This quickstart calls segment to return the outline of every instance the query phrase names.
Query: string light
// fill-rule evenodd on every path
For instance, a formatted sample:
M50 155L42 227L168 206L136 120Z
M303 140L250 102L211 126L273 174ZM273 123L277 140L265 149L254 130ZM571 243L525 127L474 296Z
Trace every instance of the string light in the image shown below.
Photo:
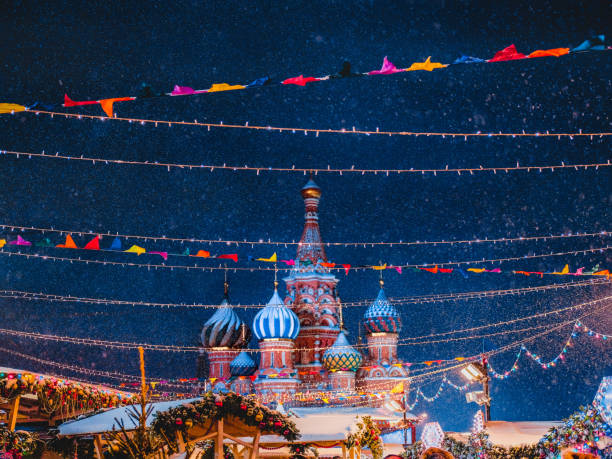
M130 343L108 340L103 340L54 335L0 328L0 333L19 337L46 340L76 344L122 349L132 349L141 346L146 350L150 350L170 352L199 352L202 348L195 346L186 346L142 343ZM398 346L405 345L416 345L437 343L444 342L444 343L470 339L479 339L483 337L518 333L531 330L539 329L550 326L550 324L540 325L541 326L528 327L523 329L509 330L482 335L465 337L455 337L442 340L430 340L421 342L403 343L398 343ZM591 305L612 300L612 296L608 296L584 303L582 305ZM315 350L315 348L295 348L294 351L310 351ZM561 322L561 326L574 322L575 320ZM261 352L261 349L251 349L250 352ZM604 308L610 305L607 303ZM359 347L358 344L352 347Z
M5 150L0 150L0 154L11 155L20 158L41 158L87 162L93 164L107 164L130 165L159 167L167 169L206 170L210 172L222 170L250 172L254 172L258 175L262 172L277 172L298 173L303 175L307 173L317 174L358 174L362 175L369 174L383 174L387 176L391 174L434 174L432 175L455 173L459 175L463 173L488 172L492 173L518 171L534 172L551 171L566 169L579 170L597 169L612 166L610 161L604 163L572 164L528 166L522 166L518 165L502 167L455 168L403 169L379 169L345 168L298 168L294 167L250 166L214 165L179 163L172 163L153 161L121 160L116 159L79 156L72 156L56 154L24 152Z
M33 109L35 110L26 109L25 113L41 114L53 117L55 116L73 119L87 119L105 121L109 120L136 123L143 125L151 124L155 126L189 126L211 128L217 128L251 130L270 132L281 132L306 134L331 134L380 136L405 136L416 137L461 138L494 138L498 137L513 138L533 137L546 138L567 138L572 139L576 137L609 137L612 132L574 132L570 133L538 132L513 132L509 133L495 132L486 133L480 132L437 132L415 131L387 131L378 129L374 130L355 130L323 128L303 128L268 126L245 124L206 123L198 122L161 120L138 118L97 116L78 113L61 112Z
M524 236L505 238L481 238L469 240L408 241L380 242L322 242L316 243L288 241L252 240L208 239L135 235L104 232L65 230L50 228L43 228L31 226L21 226L0 224L0 228L21 231L33 231L45 233L58 233L62 235L69 234L83 236L93 236L130 239L135 239L154 242L161 241L188 243L234 245L247 245L251 246L260 245L292 246L301 245L305 246L314 245L322 245L328 247L337 246L348 247L353 246L358 247L391 246L448 245L463 244L506 243L548 240L589 237L606 237L611 235L612 231L606 230L598 232L574 232L560 234Z
M41 259L49 261L67 261L71 263L100 264L106 266L137 267L151 269L189 270L208 271L212 272L216 270L237 272L240 271L275 271L274 267L257 266L255 267L229 267L225 265L221 266L176 265L156 264L145 264L129 262L121 262L102 260L95 260L35 254L30 254L19 252L10 252L2 249L0 255L13 256ZM454 261L420 264L406 264L392 265L393 268L421 268L437 266L458 266L474 264L499 263L513 261L521 261L529 259L543 258L559 256L576 255L599 252L603 252L609 250L610 246L562 252L553 252L545 254L534 254L517 257L512 257L463 261ZM372 265L360 266L355 266L351 265L350 270L354 270L359 271L372 269ZM335 267L333 268L325 268L334 271L345 272L345 267ZM278 271L291 272L293 268L278 268ZM556 275L559 273L551 273L543 272L542 275ZM100 251L117 253L116 251L108 250L98 250ZM591 274L576 274L584 276ZM96 251L86 250L91 253Z
M590 279L582 281L551 284L539 286L500 290L493 290L427 295L407 297L390 298L387 300L395 305L416 304L423 304L452 301L462 301L500 296L515 295L552 290L611 284L612 280L602 278L600 279ZM69 302L104 305L124 305L150 307L173 308L181 307L192 308L216 309L220 306L216 304L163 303L142 301L119 300L105 298L79 297L37 292L33 292L17 290L8 290L0 289L0 297L36 301ZM342 307L364 307L372 303L375 299L366 299L352 302L342 302ZM235 304L231 308L242 309L256 309L263 308L267 304ZM550 313L541 313L545 315Z

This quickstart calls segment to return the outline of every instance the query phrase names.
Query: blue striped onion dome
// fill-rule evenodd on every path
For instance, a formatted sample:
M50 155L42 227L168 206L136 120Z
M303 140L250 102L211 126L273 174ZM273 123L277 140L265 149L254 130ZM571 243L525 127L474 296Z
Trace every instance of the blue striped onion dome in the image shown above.
M243 351L235 358L234 358L230 364L230 372L232 376L249 376L253 374L257 368L257 367L254 361L247 352Z
M362 355L350 345L344 331L341 331L333 345L324 352L322 360L323 363L326 368L331 371L356 371L362 363Z
M401 329L401 320L397 310L388 300L382 286L376 299L369 307L364 315L363 321L363 325L367 333L399 333Z
M253 331L258 340L269 339L295 339L299 333L300 327L298 316L292 310L285 306L278 293L276 287L274 293L267 305L261 310L256 315L253 322Z
M202 330L201 337L202 344L206 348L225 347L235 349L245 348L250 340L251 336L251 332L248 327L238 316L230 306L227 294L216 312L205 322Z

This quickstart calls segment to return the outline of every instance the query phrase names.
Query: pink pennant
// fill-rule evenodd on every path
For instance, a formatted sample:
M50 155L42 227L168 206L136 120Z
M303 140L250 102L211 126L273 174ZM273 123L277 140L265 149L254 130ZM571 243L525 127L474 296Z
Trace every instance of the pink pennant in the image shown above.
M501 273L501 269L500 268L496 268L492 270L488 270L485 272L494 273Z
M165 260L167 260L168 256L168 253L166 252L152 251L147 252L150 254L155 254L159 255Z
M580 276L584 274L583 273L584 267L580 267L582 268L578 268L575 273L569 273L576 276Z
M291 266L295 266L295 260L291 259L292 260L281 260L282 263L283 261L286 265Z
M393 266L392 268L396 270L399 274L402 274L402 267L400 266Z
M16 241L12 241L8 243L12 245L25 246L31 246L32 244L31 242L24 239L20 236L18 235Z
M195 90L193 88L185 86L180 86L176 85L171 93L172 96L178 96L195 94Z
M380 70L376 70L368 72L369 75L386 75L395 73L404 71L400 69L397 69L395 65L387 59L387 56L385 56L383 62L382 68Z

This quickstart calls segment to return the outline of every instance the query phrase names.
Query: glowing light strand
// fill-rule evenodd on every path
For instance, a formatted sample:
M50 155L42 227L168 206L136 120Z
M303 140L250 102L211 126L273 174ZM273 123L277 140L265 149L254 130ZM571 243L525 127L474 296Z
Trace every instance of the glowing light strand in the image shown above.
M207 271L211 272L216 270L236 272L241 271L273 271L290 272L293 268L279 268L263 266L247 267L217 266L148 264L102 260L61 257L0 250L0 255L13 256L19 256L27 258L35 258L50 261L63 261L110 266L133 267L152 269L167 269ZM458 266L476 264L497 263L551 257L592 253L610 251L611 245L602 247L562 252L552 252L545 254L534 254L517 257L512 257L463 261L454 261L420 264L393 264L393 268L421 268L437 266ZM372 265L362 266L351 266L350 269L359 271L372 269ZM327 269L340 272L345 271L344 267L325 268ZM118 252L110 250L101 250L91 251L87 250L91 253L100 252ZM557 275L554 273L542 272L541 275ZM592 274L575 274L582 276L589 276Z
M97 346L121 349L132 349L141 346L146 350L150 350L172 352L198 352L202 349L197 346L187 346L156 344L121 342L117 341L54 335L0 328L0 334L36 339L64 342L75 344ZM484 335L480 335L467 337L451 338L443 340L430 340L421 342L405 343L398 343L399 346L404 345L415 345L436 343L443 342L450 342L468 339L478 339L488 336L498 336L504 334L511 334L531 330L540 329L546 327L550 327L550 324L541 325L522 329L516 329ZM612 300L612 296L607 296L585 303L581 305L592 305ZM315 350L315 348L296 348L295 351L308 351ZM575 322L575 320L571 320L560 323L564 325ZM261 349L251 349L250 352L261 352ZM604 308L609 306L609 304L605 304ZM357 347L360 345L355 345L352 347ZM591 312L586 315L594 313L595 312Z
M404 297L389 298L388 301L395 305L420 304L454 301L463 301L500 296L521 295L543 291L612 284L612 280L603 278L599 279L590 279L582 281L551 284L533 287L527 287L511 289L462 292ZM169 308L193 308L216 309L220 306L215 304L181 303L164 303L132 300L121 300L96 297L79 297L68 295L62 295L39 292L0 289L0 297L32 301L68 302L101 305L116 305ZM374 298L341 303L343 307L362 307L370 305L374 300ZM259 304L234 304L231 308L242 309L262 309L266 304Z
M548 131L542 132L514 132L510 133L494 132L437 132L415 131L387 131L378 129L374 130L348 129L314 128L301 128L272 126L252 125L247 122L243 125L219 123L210 123L183 121L159 120L142 118L114 117L110 118L100 115L91 115L80 113L72 113L33 109L26 109L25 113L41 114L53 117L55 116L79 120L86 119L103 121L119 121L144 125L185 126L204 127L208 129L213 128L249 130L272 132L302 133L306 135L311 134L332 134L378 136L397 136L455 138L492 138L499 137L520 138L527 137L554 138L558 139L580 137L599 138L611 136L612 132L586 132L556 133Z
M94 236L115 238L134 239L157 242L162 241L190 243L234 245L247 245L252 247L256 245L296 246L301 243L296 241L244 240L216 239L206 239L158 236L135 235L104 232L81 231L46 228L0 224L0 228L15 231L34 231L43 233L57 233L63 236L67 234L92 237ZM321 242L316 244L330 247L335 246L350 247L348 246L363 247L386 246L441 245L499 243L506 243L536 241L543 241L559 239L590 237L606 237L612 235L612 231L605 230L597 232L572 232L560 234L526 236L503 238L481 238L469 240L411 241L379 242ZM312 243L305 242L300 244L308 246Z
M159 167L167 169L200 170L206 170L210 172L222 170L246 172L254 172L258 175L263 172L274 172L297 173L304 175L311 173L315 175L322 174L337 174L341 176L345 174L371 174L376 175L380 174L388 176L392 174L431 174L435 176L442 174L454 173L458 174L480 172L505 173L516 171L537 172L571 169L578 171L612 166L611 162L601 163L578 164L538 165L521 166L518 162L513 166L497 167L449 168L435 168L383 169L343 168L332 167L322 168L312 168L257 166L215 165L184 163L175 163L151 161L124 160L105 158L54 154L27 152L22 152L7 150L0 150L0 155L9 155L18 158L40 158L86 162L94 165L99 164L107 164Z

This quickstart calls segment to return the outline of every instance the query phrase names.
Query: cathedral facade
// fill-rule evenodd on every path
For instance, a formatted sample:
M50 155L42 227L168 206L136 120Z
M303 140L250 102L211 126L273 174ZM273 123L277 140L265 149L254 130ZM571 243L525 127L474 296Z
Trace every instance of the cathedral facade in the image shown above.
M305 204L305 224L291 271L284 281L287 293L283 300L275 280L273 295L265 306L256 315L250 328L230 306L227 282L224 298L217 310L204 324L201 335L203 353L198 366L203 368L201 361L206 356L208 363L208 377L213 390L222 392L231 390L243 394L255 393L265 401L289 399L298 392L320 391L339 392L376 392L389 390L404 380L407 388L408 369L397 357L398 336L401 330L401 321L397 309L387 300L382 279L377 298L367 309L361 322L366 334L367 344L357 349L351 345L343 328L341 304L337 289L338 280L331 270L320 235L318 208L322 190L311 179L300 191ZM252 333L258 341L258 349L251 352L247 349Z

